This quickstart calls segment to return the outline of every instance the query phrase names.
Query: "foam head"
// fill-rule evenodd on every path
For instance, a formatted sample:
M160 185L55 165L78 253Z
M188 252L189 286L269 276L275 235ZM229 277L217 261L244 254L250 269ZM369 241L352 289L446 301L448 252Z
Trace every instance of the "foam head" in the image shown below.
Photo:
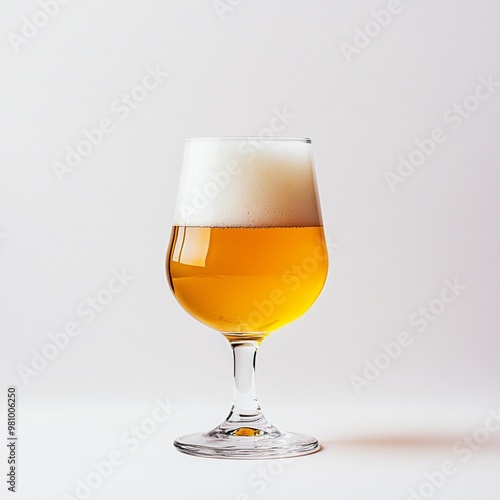
M268 139L256 138L195 138L186 141L174 220L174 225L184 226L231 227L270 227L317 226L322 225L313 164L311 141L307 139L294 139L278 138Z

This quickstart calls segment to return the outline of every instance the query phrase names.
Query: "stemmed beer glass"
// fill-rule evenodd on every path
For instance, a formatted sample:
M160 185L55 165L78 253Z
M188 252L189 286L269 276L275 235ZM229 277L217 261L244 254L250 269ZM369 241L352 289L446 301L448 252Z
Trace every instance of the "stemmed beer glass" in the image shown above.
M314 452L318 446L317 439L305 435L280 431L265 419L256 396L254 367L257 349L266 336L305 313L320 294L327 275L328 260L313 164L311 140L303 138L216 137L190 139L186 141L172 233L166 260L168 282L178 302L193 317L224 335L230 343L234 360L234 384L233 405L226 420L210 431L180 437L173 442L177 449L188 454L209 457L246 459L295 456Z

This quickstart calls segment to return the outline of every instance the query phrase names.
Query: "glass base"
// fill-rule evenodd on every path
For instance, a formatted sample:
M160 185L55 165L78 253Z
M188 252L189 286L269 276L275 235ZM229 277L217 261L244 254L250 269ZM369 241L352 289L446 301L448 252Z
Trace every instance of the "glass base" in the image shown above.
M180 437L174 441L174 445L179 451L191 455L204 457L234 459L258 459L294 457L313 453L319 449L318 441L313 437L301 434L278 431L274 426L268 425L265 431L250 427L228 428L226 421L211 431L204 433L196 433Z

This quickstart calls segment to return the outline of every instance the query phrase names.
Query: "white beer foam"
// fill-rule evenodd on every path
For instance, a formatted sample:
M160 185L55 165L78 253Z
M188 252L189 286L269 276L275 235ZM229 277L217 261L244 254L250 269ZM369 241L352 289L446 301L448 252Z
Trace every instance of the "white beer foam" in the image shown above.
M312 148L309 139L217 138L190 139L186 143L173 225L185 226L228 227L293 227L322 225L312 158Z

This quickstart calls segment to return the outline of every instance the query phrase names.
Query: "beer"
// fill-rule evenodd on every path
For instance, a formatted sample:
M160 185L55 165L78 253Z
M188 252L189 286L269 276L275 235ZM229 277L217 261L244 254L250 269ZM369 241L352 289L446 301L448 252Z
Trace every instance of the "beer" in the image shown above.
M167 258L167 275L173 293L184 309L201 322L225 334L229 340L234 337L249 339L253 336L258 339L292 321L307 311L321 291L327 274L327 257L309 140L244 141L236 139L207 139L187 141L174 218L174 225Z
M310 453L319 448L317 439L306 435L280 431L264 418L255 391L255 360L260 341L270 333L292 321L307 311L318 296L325 282L328 262L312 156L311 141L306 138L232 137L188 139L185 146L170 243L166 258L167 278L175 297L187 312L206 325L223 333L230 343L234 362L234 386L232 407L226 419L211 431L183 436L173 441L178 450L191 455L222 458L284 458Z
M172 291L179 302L192 316L212 328L224 333L253 333L261 337L294 320L308 310L321 291L326 277L328 262L322 226L300 227L207 227L175 226L172 232L170 248L167 258L167 274Z

